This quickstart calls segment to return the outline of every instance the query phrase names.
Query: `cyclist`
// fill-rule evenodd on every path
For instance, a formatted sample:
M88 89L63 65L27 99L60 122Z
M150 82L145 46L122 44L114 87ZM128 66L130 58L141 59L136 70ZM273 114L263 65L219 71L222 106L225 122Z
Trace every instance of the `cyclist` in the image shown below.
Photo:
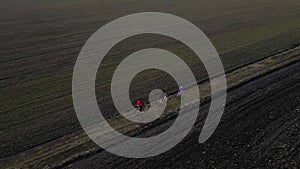
M141 98L137 100L136 105L137 108L140 112L143 111L144 107L144 104Z

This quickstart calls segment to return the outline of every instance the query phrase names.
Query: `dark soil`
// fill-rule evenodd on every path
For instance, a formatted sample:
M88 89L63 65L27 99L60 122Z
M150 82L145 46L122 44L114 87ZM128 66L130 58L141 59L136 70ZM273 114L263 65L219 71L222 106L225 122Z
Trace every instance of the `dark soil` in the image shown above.
M163 154L155 157L144 159L130 159L116 156L104 151L98 153L74 162L64 168L152 168L254 168L297 168L300 164L300 143L299 139L300 133L300 62L255 80L229 92L225 113L223 115L222 120L216 131L210 139L203 144L198 144L197 142L203 122L204 115L209 105L202 105L198 121L190 135L174 148ZM150 136L165 129L166 124L152 128L141 135L145 136Z

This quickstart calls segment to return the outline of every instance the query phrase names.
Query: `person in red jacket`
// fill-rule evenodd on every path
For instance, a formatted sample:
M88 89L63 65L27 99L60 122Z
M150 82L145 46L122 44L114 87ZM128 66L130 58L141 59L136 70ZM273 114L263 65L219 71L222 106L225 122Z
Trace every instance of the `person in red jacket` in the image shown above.
M143 112L144 104L141 98L137 100L136 105L137 109L141 112L142 110Z

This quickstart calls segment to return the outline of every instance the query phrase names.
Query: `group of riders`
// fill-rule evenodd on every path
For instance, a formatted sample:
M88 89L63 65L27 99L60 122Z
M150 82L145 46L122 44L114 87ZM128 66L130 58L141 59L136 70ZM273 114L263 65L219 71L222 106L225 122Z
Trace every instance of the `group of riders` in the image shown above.
M136 103L136 107L139 112L145 111L144 110L146 105L145 104L141 98L139 98ZM176 96L181 96L183 92L183 87L181 86L179 86ZM168 100L168 96L166 95L165 95L161 97L159 101L160 103L165 102Z

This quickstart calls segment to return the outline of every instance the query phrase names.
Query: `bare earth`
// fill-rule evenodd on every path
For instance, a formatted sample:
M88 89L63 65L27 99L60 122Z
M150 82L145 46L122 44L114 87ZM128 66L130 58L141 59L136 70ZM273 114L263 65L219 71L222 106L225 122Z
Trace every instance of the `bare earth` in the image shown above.
M254 64L292 49L299 49L300 42L300 0L294 0L251 0L191 0L183 1L155 0L151 1L141 0L50 0L0 0L0 7L0 164L0 168L43 168L47 166L82 168L88 167L115 168L202 168L234 168L278 168L297 168L299 164L299 100L299 50L296 50L297 54L286 54L278 64L270 60L269 64ZM203 105L198 121L193 133L174 149L160 156L144 160L136 160L117 157L101 150L84 134L74 111L71 94L72 73L79 51L89 37L102 26L111 21L125 15L147 11L156 11L174 14L188 20L200 28L210 39L219 53L227 75L231 73L230 90L225 114L221 124L212 138L204 144L196 143L208 105ZM111 73L121 60L129 54L140 49L152 47L164 48L177 54L191 67L199 83L209 86L204 66L196 60L185 46L169 38L156 35L146 35L127 39L109 52L96 81L96 91L99 103L103 104L104 114L108 119L114 119L117 113L111 104L109 94ZM177 86L172 85L167 75L156 72L148 72L138 76L132 84L138 92L131 96L133 100L138 96L146 98L151 87L164 88L171 96L176 90ZM156 126L152 126L140 135L151 135L163 130L170 125L172 118ZM169 109L174 110L179 106L174 99ZM258 74L247 72L249 64L252 71L256 69ZM233 73L238 70L243 70L244 74ZM233 84L239 84L237 88Z
M300 72L300 62L297 63L269 74L244 85L234 90L229 92L228 100L225 113L219 126L214 134L208 141L203 144L197 143L203 122L202 115L194 128L193 132L182 142L174 148L167 152L156 157L145 159L130 159L116 156L101 150L96 154L86 157L64 167L65 168L154 168L248 168L298 168L300 164L300 143L299 139L300 129ZM142 134L144 136L150 136L163 130L166 129L167 124L157 126ZM203 105L200 112L205 113L208 109L208 105Z

